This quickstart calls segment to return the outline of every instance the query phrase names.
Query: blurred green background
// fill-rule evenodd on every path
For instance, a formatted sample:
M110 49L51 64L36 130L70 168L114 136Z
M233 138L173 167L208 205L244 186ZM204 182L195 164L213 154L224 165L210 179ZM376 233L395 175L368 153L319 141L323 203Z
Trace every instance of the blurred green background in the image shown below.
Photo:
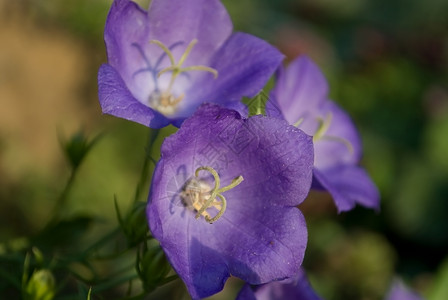
M309 244L304 263L314 287L327 300L353 299L370 300L382 299L396 275L429 300L448 300L448 2L443 0L224 0L236 30L254 34L277 46L291 60L301 54L307 54L316 61L330 81L331 97L348 111L360 130L364 146L363 163L381 191L382 201L380 214L361 208L338 215L328 195L314 192L302 206L309 228ZM49 241L38 246L48 255L65 255L94 241L117 224L113 199L124 210L129 209L142 168L148 129L136 124L102 115L98 102L96 77L98 66L107 61L102 36L106 17L112 0L0 0L0 252L2 243L38 235L50 219L57 198L70 176L70 168L60 144L82 131L91 139L102 134L81 165L64 207L63 216L74 221L73 226L80 236L65 237L64 242ZM181 283L177 281L157 291L149 299L180 298L184 290ZM223 293L212 299L232 298L241 282L231 279ZM123 289L117 288L102 295L103 299L118 298ZM14 300L15 292L2 282L0 292ZM2 272L20 272L1 259ZM69 285L55 297L77 288L68 277ZM105 265L105 274L121 266ZM157 143L173 130L168 129L163 132ZM79 238L82 242L72 246L71 239ZM146 9L150 1L138 1Z

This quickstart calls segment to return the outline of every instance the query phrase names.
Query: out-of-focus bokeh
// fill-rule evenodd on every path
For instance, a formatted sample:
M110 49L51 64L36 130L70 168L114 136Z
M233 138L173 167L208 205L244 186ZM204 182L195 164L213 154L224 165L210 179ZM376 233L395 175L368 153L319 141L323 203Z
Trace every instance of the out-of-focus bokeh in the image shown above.
M382 203L380 213L360 208L338 215L328 195L314 192L302 206L309 228L309 244L304 263L313 286L327 300L377 300L383 298L394 277L398 276L429 300L448 300L448 0L222 0L233 20L235 29L257 35L275 45L291 60L300 54L307 54L317 62L329 80L332 98L348 111L360 130L364 146L363 164L372 176L381 191ZM97 98L96 74L100 64L107 61L102 35L111 0L0 0L0 243L36 234L46 225L52 214L56 199L70 176L69 166L60 145L77 133L84 132L90 139L102 134L82 163L64 207L65 217L81 216L91 219L85 243L93 241L117 223L114 205L114 195L119 206L125 208L130 205L140 175L148 132L144 126L102 115ZM178 280L155 293L153 297L171 297L178 299L184 289ZM240 282L231 279L224 293L212 298L226 299L235 295ZM146 10L149 1L138 1Z

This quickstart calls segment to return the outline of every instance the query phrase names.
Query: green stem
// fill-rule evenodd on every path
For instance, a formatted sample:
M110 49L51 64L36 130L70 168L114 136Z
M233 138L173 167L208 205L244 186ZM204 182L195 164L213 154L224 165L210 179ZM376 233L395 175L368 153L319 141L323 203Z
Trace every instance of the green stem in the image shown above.
M50 215L52 216L50 220L47 225L50 224L55 223L60 219L61 215L62 208L64 207L67 201L68 195L73 185L78 168L74 168L71 173L66 185L64 189L57 200L57 201L53 209L53 213Z
M93 287L93 292L101 292L109 289L113 287L121 285L121 284L137 278L138 278L138 274L134 273L135 274L130 274L126 276L119 278L113 279L109 281L102 284L97 285Z
M157 129L151 129L148 136L148 140L146 148L145 157L143 162L143 166L141 171L140 180L137 186L137 187L135 195L134 202L137 202L141 195L142 190L144 189L149 178L149 172L148 170L151 162L155 164L156 162L151 155L152 150L154 142L155 142L161 130Z
M176 274L165 278L159 282L159 287L171 282L178 279L180 277Z

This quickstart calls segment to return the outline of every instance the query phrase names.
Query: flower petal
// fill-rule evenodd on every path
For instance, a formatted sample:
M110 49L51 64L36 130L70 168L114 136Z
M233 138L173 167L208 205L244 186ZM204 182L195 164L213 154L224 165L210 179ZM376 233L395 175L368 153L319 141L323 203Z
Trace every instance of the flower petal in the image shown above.
M132 92L135 88L135 82L133 75L140 67L145 65L144 58L138 51L135 46L136 44L143 45L149 43L149 29L147 23L147 13L134 2L127 0L115 0L112 5L106 21L104 36L108 57L108 63L118 71Z
M133 97L123 80L115 69L111 66L107 64L103 64L99 69L98 78L98 91L100 103L103 113L109 114L129 120L154 128L161 128L168 125L169 121L164 116L141 103Z
M211 59L210 66L218 71L218 78L216 79L208 74L203 74L203 76L197 79L195 83L188 92L191 103L196 104L195 108L204 101L223 104L227 107L228 104L239 103L243 96L251 98L260 92L283 59L283 55L274 47L259 38L243 33L234 33Z
M195 39L199 40L186 61L185 66L192 64L204 64L216 50L220 48L227 38L231 35L233 27L231 20L223 4L218 0L153 0L150 5L148 12L148 20L150 25L151 35L151 39L158 39L166 45L170 45L180 41L186 42L186 45Z
M236 300L281 300L286 299L309 300L321 300L321 299L312 288L307 278L304 270L301 268L299 273L291 278L280 281L275 281L259 286L251 286L247 283L239 293Z
M295 124L302 118L306 118L310 114L314 114L319 108L323 101L327 100L328 92L328 84L324 76L316 64L313 63L307 56L303 55L291 63L286 69L282 68L278 71L276 85L273 92L279 107L287 121L291 124ZM312 135L315 133L304 130L308 134Z
M366 172L361 167L350 165L342 165L329 169L314 169L314 178L319 182L321 186L331 194L339 212L351 210L356 204L360 204L366 207L378 210L380 205L379 198L379 193L376 187Z
M316 116L324 119L331 113L331 122L328 129L322 138L314 142L315 148L315 166L319 169L329 168L341 164L357 164L361 157L361 140L353 122L348 114L335 103L331 101L325 101L320 110L320 114ZM307 132L301 126L298 127Z
M299 209L277 207L268 205L261 199L240 199L244 204L240 204L239 207L231 206L229 201L229 206L217 229L221 236L216 245L217 249L221 249L221 253L228 257L228 263L231 274L242 279L251 284L261 284L276 280L283 279L295 275L303 260L307 243L307 230L304 216ZM264 209L255 209L249 204L245 207L245 202L258 201L264 203Z

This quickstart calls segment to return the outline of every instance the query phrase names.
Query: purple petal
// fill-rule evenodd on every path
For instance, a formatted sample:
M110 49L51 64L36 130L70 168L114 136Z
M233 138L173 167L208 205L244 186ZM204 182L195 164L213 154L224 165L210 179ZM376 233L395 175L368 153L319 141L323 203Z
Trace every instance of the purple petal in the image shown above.
M213 53L217 51L231 34L233 26L230 18L225 8L219 0L153 0L149 8L148 17L151 33L151 38L159 40L166 45L170 45L183 40L186 44L190 43L193 39L199 40L186 61L185 65L196 64L205 64Z
M363 169L357 166L349 165L342 165L329 169L314 169L314 178L319 182L321 186L331 194L339 212L351 210L356 204L360 204L366 207L378 210L380 205L379 198L379 193L376 187L367 174Z
M146 11L142 10L136 3L128 0L114 0L107 18L104 35L108 57L108 63L118 71L128 86L131 91L137 90L133 76L134 72L145 65L144 58L137 50L135 44L146 45L149 41L149 29L147 25L147 16Z
M156 167L147 209L150 228L153 236L158 239L173 267L184 281L192 297L206 297L221 290L227 277L232 274L254 284L260 284L276 279L283 279L296 273L303 259L307 238L305 221L300 211L295 206L304 200L310 187L313 155L311 138L284 121L259 116L243 120L237 112L212 105L203 105L192 117L186 120L177 133L166 139L162 147L162 158ZM195 220L195 212L183 205L180 194L185 184L199 166L210 166L219 172L222 187L228 185L234 177L241 175L244 179L239 185L223 194L227 200L227 209L221 218L212 224L208 224L202 216Z
M211 67L217 70L219 74L217 80L210 76L204 76L194 84L188 94L191 98L191 102L198 105L204 101L223 104L227 107L231 103L239 103L243 96L252 98L261 91L264 86L281 62L284 57L278 50L259 38L243 33L234 33L211 59Z
M280 107L277 100L276 95L274 91L271 91L265 105L265 112L266 116L284 120L286 120Z
M414 292L408 289L401 280L395 280L386 298L384 299L389 300L423 300L423 298L418 295Z
M118 73L113 67L107 64L103 64L99 70L98 77L99 91L98 91L100 103L103 113L109 114L139 123L152 128L161 128L169 124L169 122L164 116L148 107L144 105L134 98Z
M285 69L280 69L277 75L277 81L273 93L277 101L279 107L285 118L290 124L294 124L302 118L306 118L309 114L313 114L327 98L328 94L328 84L324 76L318 67L306 56L301 56L295 60ZM312 135L315 133L304 130L308 134Z
M320 109L320 113L316 117L324 119L331 113L332 118L330 126L322 138L314 142L315 148L315 167L319 169L329 168L341 164L357 164L361 157L361 143L359 135L351 119L347 113L341 109L338 105L331 101L325 101ZM302 126L298 127L308 133Z
M312 288L306 276L305 272L301 269L298 275L288 279L280 281L275 281L259 286L251 286L247 283L237 296L236 300L281 300L286 299L309 300L321 300L321 299Z

